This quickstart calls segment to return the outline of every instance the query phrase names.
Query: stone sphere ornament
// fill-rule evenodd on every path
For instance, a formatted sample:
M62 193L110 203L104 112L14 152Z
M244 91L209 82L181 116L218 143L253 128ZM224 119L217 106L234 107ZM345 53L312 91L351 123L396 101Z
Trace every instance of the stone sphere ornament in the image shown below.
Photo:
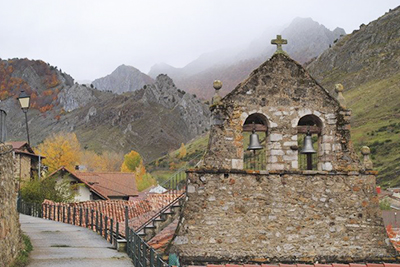
M364 155L369 155L370 153L370 148L367 146L363 146L361 149L361 153Z
M215 90L220 90L222 87L222 82L220 80L216 80L213 82L213 86Z
M335 90L337 93L342 92L343 92L344 88L342 84L338 83L340 84L335 84Z

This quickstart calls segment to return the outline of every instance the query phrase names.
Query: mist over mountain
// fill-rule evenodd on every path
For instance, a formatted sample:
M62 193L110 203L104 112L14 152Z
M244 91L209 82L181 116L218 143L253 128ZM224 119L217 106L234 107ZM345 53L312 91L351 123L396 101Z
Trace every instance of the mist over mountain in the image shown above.
M149 75L153 77L160 73L166 73L174 80L178 87L206 99L210 99L214 92L212 85L213 80L218 79L224 83L221 93L225 94L229 92L240 82L245 79L250 72L272 55L276 48L270 44L271 40L276 38L276 32L281 33L283 38L288 40L288 45L283 48L294 59L302 63L306 62L317 56L334 43L334 41L345 35L345 31L338 27L332 32L324 26L314 21L310 18L295 18L290 25L281 31L277 31L275 27L265 31L263 35L251 42L248 48L234 49L205 54L182 68L175 68L166 64L160 64L156 65L150 70Z
M143 87L144 85L153 83L154 81L153 79L132 66L121 65L115 69L112 73L102 78L96 79L91 83L98 89L104 91L110 91L115 93L119 93L134 91L139 89Z

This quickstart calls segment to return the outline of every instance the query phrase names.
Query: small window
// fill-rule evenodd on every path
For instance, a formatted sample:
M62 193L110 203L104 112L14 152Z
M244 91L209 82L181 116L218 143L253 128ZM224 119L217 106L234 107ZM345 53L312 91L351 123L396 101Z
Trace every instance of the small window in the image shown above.
M319 156L318 154L321 137L322 126L322 122L317 116L313 115L306 115L299 120L297 128L298 130L298 142L299 164L299 168L303 170L318 170L318 160Z
M244 123L243 128L243 149L244 153L243 164L244 169L261 170L266 170L266 149L267 129L268 131L267 122L267 118L262 114L256 113L249 116ZM253 142L254 143L250 144L251 135L254 134L253 138ZM249 149L251 144L256 149Z

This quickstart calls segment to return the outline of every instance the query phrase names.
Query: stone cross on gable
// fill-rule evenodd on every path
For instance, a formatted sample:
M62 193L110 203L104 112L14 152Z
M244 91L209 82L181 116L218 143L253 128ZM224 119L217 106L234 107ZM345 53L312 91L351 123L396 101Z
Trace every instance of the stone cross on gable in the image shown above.
M283 44L287 44L288 43L286 39L282 39L281 35L277 35L277 38L272 40L271 39L271 44L273 44L277 45L277 49L275 53L284 53L283 49L282 51L282 46Z

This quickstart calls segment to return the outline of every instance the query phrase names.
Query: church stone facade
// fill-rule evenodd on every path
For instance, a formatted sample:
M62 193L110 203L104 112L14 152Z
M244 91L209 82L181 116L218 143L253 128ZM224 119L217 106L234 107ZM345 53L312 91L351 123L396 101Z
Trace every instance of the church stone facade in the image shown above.
M216 98L212 105L213 121L208 148L202 166L188 171L187 199L171 250L178 255L182 264L274 262L348 262L396 260L396 252L389 243L380 213L374 172L362 164L353 150L350 138L350 123L351 111L333 97L312 78L302 66L283 53L277 53L252 73L229 94L222 99ZM264 148L265 169L247 170L244 166L244 132L251 127L265 133ZM298 138L306 131L313 133L317 144L316 167L312 170L301 170Z

